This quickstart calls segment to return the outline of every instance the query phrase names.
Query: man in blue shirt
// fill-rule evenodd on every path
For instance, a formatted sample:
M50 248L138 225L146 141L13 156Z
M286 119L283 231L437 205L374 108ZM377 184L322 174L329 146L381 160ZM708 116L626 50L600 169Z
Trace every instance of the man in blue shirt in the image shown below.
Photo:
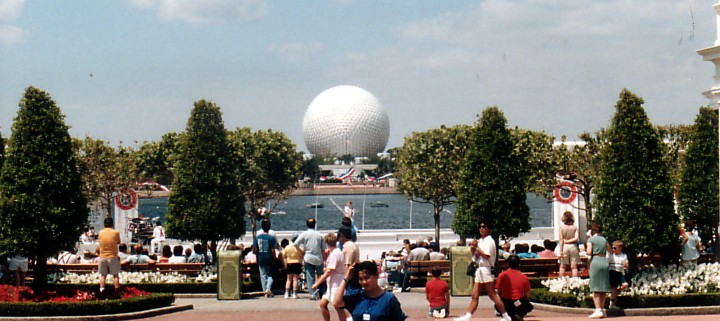
M277 246L277 242L274 236L271 235L267 232L270 230L271 222L267 219L263 219L261 223L261 228L266 233L259 234L253 244L253 253L256 254L258 266L260 272L262 289L266 297L273 297L272 289L273 279L273 271L272 269L276 255L275 249Z

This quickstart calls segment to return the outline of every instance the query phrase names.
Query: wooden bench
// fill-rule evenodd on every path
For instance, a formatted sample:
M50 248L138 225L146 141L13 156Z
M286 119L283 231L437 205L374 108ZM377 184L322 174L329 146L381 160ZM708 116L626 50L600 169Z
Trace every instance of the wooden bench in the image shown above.
M560 266L557 258L529 258L527 259L521 259L519 270L529 277L545 277L558 276L559 268ZM582 258L578 264L579 276L587 276L587 258ZM498 273L508 268L507 260L501 258L498 262L499 269ZM568 266L565 273L567 276L571 275L571 271Z
M123 264L121 267L122 271L131 272L153 272L168 273L175 272L192 277L198 276L200 272L205 265L204 263L154 263L152 264ZM97 264L48 264L48 273L59 272L81 274L86 274L98 271Z
M410 269L411 275L410 279L411 285L419 286L423 286L427 280L427 278L432 277L431 274L433 267L440 269L442 271L441 278L449 282L450 272L451 268L449 260L429 260L427 261L408 261L406 265L406 269Z

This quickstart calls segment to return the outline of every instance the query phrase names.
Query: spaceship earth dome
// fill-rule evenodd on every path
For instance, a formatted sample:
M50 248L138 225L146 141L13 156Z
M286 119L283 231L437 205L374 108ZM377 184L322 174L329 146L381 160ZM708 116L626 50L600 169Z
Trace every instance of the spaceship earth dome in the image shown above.
M366 90L358 87L344 85L330 88L319 94L310 104L304 116L303 123L303 134L305 145L310 153L322 157L339 156L350 154L354 156L370 156L384 151L389 137L389 119L380 101L372 94Z

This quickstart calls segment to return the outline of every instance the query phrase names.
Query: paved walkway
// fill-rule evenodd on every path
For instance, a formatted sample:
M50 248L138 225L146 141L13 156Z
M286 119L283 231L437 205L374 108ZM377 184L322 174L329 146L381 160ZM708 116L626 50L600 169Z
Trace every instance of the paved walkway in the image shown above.
M309 300L305 294L299 300L285 299L280 296L269 298L260 297L235 301L219 301L214 298L180 298L176 300L176 305L192 305L193 309L142 319L149 321L197 321L206 320L215 321L256 320L260 321L269 320L322 320L321 315L317 306L318 302ZM659 314L648 316L621 316L608 318L614 320L651 321L715 321L720 320L720 308L707 310L702 310L700 315L688 315L698 310L664 309L644 312ZM564 308L547 310L538 306L524 320L550 320L554 321L577 320L590 320L586 317L592 312L588 309L570 309ZM427 315L425 293L409 293L396 293L405 313L409 316L408 320L433 320ZM492 305L487 297L480 297L480 307L471 320L499 320L494 314ZM444 320L449 320L465 313L470 300L470 297L452 297L451 302L451 317ZM331 320L337 320L337 315L331 309Z

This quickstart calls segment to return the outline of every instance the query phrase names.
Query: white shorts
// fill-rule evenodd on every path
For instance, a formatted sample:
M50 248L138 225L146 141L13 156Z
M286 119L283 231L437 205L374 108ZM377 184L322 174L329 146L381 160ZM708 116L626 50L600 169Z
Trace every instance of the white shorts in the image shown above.
M23 272L27 272L28 270L28 260L26 259L9 259L8 262L8 266L9 270L14 271L19 269L19 270Z
M339 287L328 287L326 292L323 294L322 298L326 299L330 302L328 303L333 303L333 298L335 295L338 288Z
M494 277L491 271L490 267L479 266L476 271L474 282L477 283L485 283L492 282L494 281Z

